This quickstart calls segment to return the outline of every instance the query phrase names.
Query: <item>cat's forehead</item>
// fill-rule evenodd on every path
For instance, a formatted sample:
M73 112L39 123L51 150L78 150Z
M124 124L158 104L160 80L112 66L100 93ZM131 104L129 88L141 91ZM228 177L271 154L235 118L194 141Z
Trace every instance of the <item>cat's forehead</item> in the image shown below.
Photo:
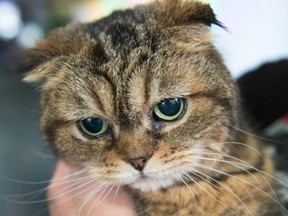
M90 49L94 56L95 61L99 64L105 63L119 57L131 57L130 53L136 49L146 47L147 52L154 53L165 46L165 42L175 44L185 49L190 50L211 45L211 38L207 28L212 24L221 25L217 20L211 8L206 4L197 1L187 2L168 0L165 1L156 1L150 4L143 6L139 6L129 10L115 12L107 17L91 23L75 24L69 25L63 28L57 29L49 34L48 38L40 42L32 49L29 52L26 59L26 69L31 71L25 79L28 82L40 81L48 78L53 72L46 69L53 66L56 60L76 55L80 58L85 58L83 50L87 52L87 47L98 47L95 49ZM143 54L142 59L147 58Z
M75 85L70 85L76 96L82 97L82 101L89 101L90 110L92 110L96 103L112 116L117 112L120 119L128 119L128 116L135 116L139 113L143 113L143 108L150 109L156 104L163 100L171 98L185 97L192 94L200 91L208 86L203 81L203 71L207 70L207 62L208 58L205 58L206 46L211 43L204 44L199 48L196 40L194 48L189 41L190 46L187 50L184 34L179 40L177 38L180 32L173 32L169 36L155 32L154 28L146 28L143 23L125 22L122 20L115 20L110 22L105 28L101 20L99 26L93 23L93 31L97 30L97 34L91 34L92 42L77 55L76 68L76 76L72 76L82 84L77 86L80 90L76 90ZM192 38L198 37L196 33L201 31L192 28L190 33L196 31ZM210 70L214 68L210 64ZM121 115L127 114L125 118Z
M153 52L150 48L145 45L142 45L126 51L125 55L119 51L120 53L113 55L106 54L112 51L109 46L97 47L94 49L99 49L96 53L102 56L107 56L104 61L100 62L96 58L94 53L92 53L88 50L81 62L77 62L77 66L75 78L86 78L83 80L90 80L85 84L92 85L93 89L96 82L97 84L96 90L100 86L108 84L113 91L115 91L115 95L120 98L126 97L130 91L132 92L131 96L137 97L137 96L146 94L152 94L156 101L163 99L184 95L191 93L192 89L188 89L191 84L191 79L194 79L201 70L197 64L195 64L201 56L197 55L191 55L187 57L176 54L178 53L170 47L168 52L163 46ZM69 70L67 74L71 74Z
M125 12L121 11L112 13L111 15L98 21L88 24L86 24L86 28L90 37L98 43L105 47L106 55L110 56L127 54L137 47L145 45L149 37L149 29L154 25L151 23L147 23L142 16L135 14L135 10L126 10Z

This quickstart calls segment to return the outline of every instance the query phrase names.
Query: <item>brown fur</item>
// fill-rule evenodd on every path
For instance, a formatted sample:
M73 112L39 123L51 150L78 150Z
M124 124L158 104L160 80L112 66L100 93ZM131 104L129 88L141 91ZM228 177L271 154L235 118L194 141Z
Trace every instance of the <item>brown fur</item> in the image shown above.
M220 25L209 5L195 1L167 0L153 3L130 10L115 13L108 17L93 23L72 25L56 30L29 52L27 59L27 70L31 70L24 79L28 82L42 81L42 108L41 127L50 147L57 156L69 162L83 164L87 166L91 175L103 182L108 180L113 184L126 186L135 201L135 215L184 215L280 215L280 206L271 198L275 196L270 187L274 187L274 180L267 175L273 174L272 164L265 152L253 138L236 130L243 123L239 122L237 89L219 55L212 46L212 41L208 28L212 24ZM179 119L171 122L155 121L152 114L155 105L166 98L186 98L185 114ZM91 139L78 130L77 122L90 117L99 117L105 119L110 125L110 132L99 138ZM143 172L147 178L142 178L137 170L130 165L130 161L139 158L147 158L147 163Z

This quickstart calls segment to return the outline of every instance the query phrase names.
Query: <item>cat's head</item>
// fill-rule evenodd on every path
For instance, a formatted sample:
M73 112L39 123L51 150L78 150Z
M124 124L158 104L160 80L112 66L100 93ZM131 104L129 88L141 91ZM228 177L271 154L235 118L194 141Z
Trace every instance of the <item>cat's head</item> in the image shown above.
M220 158L231 150L223 143L229 140L231 125L237 124L237 99L234 84L221 58L213 47L209 27L212 24L220 25L209 5L194 1L166 0L122 12L117 12L96 22L85 24L76 24L55 30L44 40L39 42L29 53L26 60L29 72L25 78L26 82L41 82L42 102L42 110L41 125L44 135L55 154L67 161L78 162L85 165L91 174L104 183L119 185L128 185L146 191L167 187L178 182L189 175L197 174L197 170L208 172L208 166L217 166L217 162L210 158Z

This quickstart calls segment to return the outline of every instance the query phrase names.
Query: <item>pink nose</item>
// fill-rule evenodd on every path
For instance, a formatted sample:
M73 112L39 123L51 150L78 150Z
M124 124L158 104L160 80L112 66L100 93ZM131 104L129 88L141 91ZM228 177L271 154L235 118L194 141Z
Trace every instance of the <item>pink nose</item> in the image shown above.
M142 171L145 165L147 160L143 158L138 158L140 159L130 160L130 164L137 170Z

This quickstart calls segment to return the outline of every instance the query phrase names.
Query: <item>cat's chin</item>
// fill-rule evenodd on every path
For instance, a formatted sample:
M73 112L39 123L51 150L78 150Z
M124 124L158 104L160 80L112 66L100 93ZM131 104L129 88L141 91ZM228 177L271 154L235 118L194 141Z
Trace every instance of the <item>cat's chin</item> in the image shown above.
M158 191L162 189L165 189L171 186L177 182L177 180L175 179L168 179L168 178L164 180L165 179L157 180L150 179L142 178L144 179L140 179L135 182L131 184L129 184L129 187L131 187L135 189L137 189L143 192L154 192Z

